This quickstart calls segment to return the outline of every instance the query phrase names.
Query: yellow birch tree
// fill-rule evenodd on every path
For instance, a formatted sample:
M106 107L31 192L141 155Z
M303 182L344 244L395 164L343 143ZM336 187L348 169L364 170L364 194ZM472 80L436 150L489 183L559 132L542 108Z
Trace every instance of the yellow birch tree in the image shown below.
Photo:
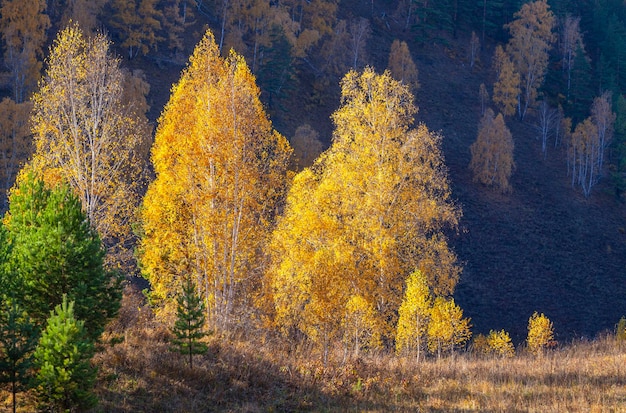
M493 67L497 75L497 79L493 86L493 101L500 109L505 116L509 116L514 115L520 93L520 76L515 70L514 66L509 57L502 47L499 44L496 48L493 59Z
M511 37L506 49L511 58L517 72L520 76L520 87L521 91L518 104L518 114L522 120L528 108L534 105L537 95L538 88L542 85L548 65L549 52L555 39L555 35L552 31L555 24L555 18L546 0L537 0L523 5L519 11L514 14L515 20L504 26L509 30Z
M471 145L470 150L472 157L469 167L472 171L474 176L473 180L489 186L493 186L501 192L506 192L510 191L509 179L515 166L513 158L514 143L511 134L504 121L502 114L498 114L494 120L494 114L491 109L487 109L480 123L477 140Z
M271 244L272 263L268 276L275 305L275 322L284 331L300 330L323 347L326 355L331 338L344 334L337 320L346 318L347 302L357 293L367 306L376 310L369 326L380 330L369 332L385 339L393 338L405 279L416 267L424 274L431 289L437 293L449 294L455 287L459 273L455 255L449 248L442 230L456 227L461 211L451 202L446 170L440 150L441 137L422 125L412 128L413 116L417 110L407 86L392 78L388 71L379 76L369 67L360 74L352 70L342 79L342 105L332 116L336 127L332 146L314 164L297 175L288 197L284 215L280 219Z
M63 180L69 184L81 201L84 210L92 225L98 231L110 254L132 253L127 243L132 237L131 225L139 200L139 189L142 184L142 176L145 163L141 149L150 132L145 117L136 110L133 104L123 101L124 76L119 66L119 60L113 57L110 51L110 42L104 35L97 35L88 40L75 24L60 32L52 47L48 60L48 68L37 92L33 98L34 107L32 118L35 152L28 168L48 181ZM118 260L125 260L130 258L119 256Z
M530 352L535 355L542 355L545 349L556 344L554 341L554 329L553 324L543 313L539 314L535 311L528 321L528 326L527 345Z
M232 321L246 322L260 291L260 275L264 268L263 255L277 209L281 204L286 186L286 171L291 151L285 138L274 130L259 100L259 89L243 58L233 52L228 58L222 58L212 33L208 30L195 50L179 82L173 87L170 99L160 119L151 156L157 178L147 190L142 210L143 238L139 249L143 272L152 285L151 298L167 313L175 304L174 296L185 276L193 278L206 304L209 323L219 329L233 327Z
M404 298L398 312L399 316L397 328L396 341L396 351L399 353L403 351L415 351L416 355L416 360L419 361L421 351L424 346L428 324L432 307L433 301L426 279L418 269L412 273L407 280Z
M396 39L392 44L389 57L388 68L394 78L408 85L414 94L419 89L418 74L418 70L411 56L407 43Z
M463 310L456 304L452 298L437 297L434 301L430 314L430 320L427 331L428 344L428 348L431 353L436 353L439 359L442 352L448 352L454 350L455 346L463 345L471 338L470 323L470 318L463 318Z

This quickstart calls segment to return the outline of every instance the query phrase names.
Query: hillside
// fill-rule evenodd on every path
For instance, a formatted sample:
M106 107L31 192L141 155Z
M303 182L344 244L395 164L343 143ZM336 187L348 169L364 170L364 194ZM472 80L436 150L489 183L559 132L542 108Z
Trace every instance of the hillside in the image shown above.
M431 7L427 5L407 18L406 25L401 17L402 1L361 2L350 0L337 3L335 22L367 21L371 32L361 60L381 71L386 67L391 43L396 38L407 41L419 71L420 88L417 93L418 121L443 134L443 149L455 198L464 213L458 233L448 235L464 269L455 296L478 332L504 328L519 342L524 338L527 317L534 311L545 312L554 322L560 341L580 336L592 337L605 330L612 330L618 319L626 313L626 288L623 278L626 267L626 226L624 206L615 195L614 185L605 177L588 198L570 186L566 172L565 147L550 145L546 159L542 155L533 125L535 117L531 112L522 123L513 117L506 120L515 140L515 160L517 167L512 177L512 193L501 195L472 181L468 166L470 160L469 147L476 137L479 114L478 87L483 82L490 89L494 79L490 70L491 56L496 45L508 40L502 24L510 21L519 5L507 2L494 6L481 28L487 33L478 65L470 69L467 57L471 31L481 27L481 20L468 1L457 2L454 9L446 2ZM324 57L323 44L313 48L310 57L292 57L288 63L292 71L280 92L271 100L268 90L277 80L274 71L280 69L281 60L280 33L270 33L264 42L275 41L276 47L266 47L266 64L257 75L266 107L276 128L288 138L292 137L297 127L307 123L314 126L326 147L330 144L333 127L329 116L339 105L339 72L322 68L330 58ZM148 117L154 126L189 55L206 27L219 28L218 9L207 2L174 2L179 6L192 3L196 6L192 22L182 26L181 46L175 54L164 45L147 48L147 52L128 59L128 49L122 46L125 34L118 22L129 17L122 13L114 14L119 2L109 11L101 0L93 9L100 7L97 18L110 34L123 67L142 70L150 87ZM622 39L596 23L610 18L614 27L622 24L624 16L623 3L612 0L604 0L595 6L551 4L557 17L569 12L581 15L581 25L594 70L590 83L604 85L614 81L613 90L621 90L623 72L607 73L598 68L599 50L612 51L609 39ZM46 45L50 45L70 7L56 0L50 4L51 24ZM10 95L9 73L3 76L3 95ZM617 161L620 148L610 147L609 161ZM153 3L164 10L169 0ZM254 37L245 36L240 41L250 43ZM617 59L622 49L615 42ZM419 25L429 15L429 25Z
M626 310L626 288L622 282L626 263L626 236L624 232L624 206L616 200L612 187L606 181L596 188L588 200L579 191L572 188L566 172L566 156L563 147L554 148L552 141L544 160L531 115L523 122L513 119L506 120L515 140L515 160L517 167L512 176L513 192L507 195L500 195L472 181L468 167L470 159L469 147L476 137L480 108L477 92L480 84L488 79L489 73L484 69L471 71L462 58L451 58L443 47L417 53L422 87L418 95L420 110L419 117L431 128L442 131L445 138L443 144L455 196L463 208L464 216L459 234L451 237L459 259L466 265L455 296L480 332L503 328L522 340L526 330L526 321L533 311L545 312L554 322L558 338L565 340L583 335L589 337L605 330L611 330ZM489 45L481 58L483 62L489 62L493 45ZM460 39L453 46L458 51L470 40Z
M478 94L479 84L492 82L489 62L496 43L491 42L483 47L480 63L471 70L466 59L469 38L467 33L460 33L457 39L447 38L448 45L409 43L419 71L420 88L415 99L420 110L416 120L443 134L443 147L455 198L464 211L459 234L450 234L451 242L465 268L455 296L467 315L471 317L475 332L487 332L491 329L507 329L518 343L525 337L527 318L535 311L544 312L554 321L558 339L565 340L581 336L592 337L601 332L612 329L619 318L626 313L626 285L623 280L626 263L626 218L623 204L617 200L607 178L595 188L591 197L587 199L577 190L572 188L566 172L565 147L554 147L551 141L545 160L533 124L537 121L532 113L522 123L514 117L506 120L515 140L515 160L517 167L512 176L513 193L501 195L473 181L468 167L470 159L469 146L475 141L480 113ZM287 109L271 109L272 119L281 133L290 138L297 126L306 123L315 124L327 146L333 129L329 116L338 105L338 85L330 85L320 105L311 102L313 74L303 71L299 87L285 98ZM131 67L144 70L151 85L149 117L155 121L169 96L171 84L176 82L183 67L182 63L142 58L131 61ZM380 70L385 67L389 46L394 37L385 27L376 26L368 49L372 64ZM303 95L307 104L301 105Z

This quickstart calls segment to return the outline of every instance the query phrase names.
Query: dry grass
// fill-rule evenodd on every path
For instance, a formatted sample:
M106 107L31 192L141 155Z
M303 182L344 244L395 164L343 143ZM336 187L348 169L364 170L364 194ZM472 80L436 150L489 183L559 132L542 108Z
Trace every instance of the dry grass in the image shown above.
M342 351L335 351L328 366L321 364L321 355L305 344L292 345L278 339L258 336L253 339L214 336L209 339L210 351L204 356L198 356L193 370L189 369L181 357L168 351L168 330L151 317L148 309L131 304L127 298L122 314L133 322L114 325L108 337L124 336L123 342L105 348L95 359L101 370L97 391L101 400L98 410L109 412L157 411L162 412L262 412L321 411L378 412L401 411L440 412L626 412L626 346L607 336L590 342L577 342L549 352L539 357L524 353L511 358L481 357L468 353L457 354L439 360L431 359L417 363L414 359L387 354L371 354L345 359Z
M413 359L388 355L369 355L343 362L339 353L331 365L324 367L317 354L301 348L290 353L279 345L212 338L210 353L197 359L198 366L191 371L178 356L168 353L164 334L154 327L128 336L125 342L108 349L97 358L102 372L98 390L101 398L101 409L110 412L152 411L173 412L219 411L228 412L305 411L343 411L366 412L406 411L445 412L583 412L626 411L626 348L620 346L611 338L571 345L539 357L523 354L509 359L476 357L468 353L416 363Z
M626 344L608 336L589 342L577 342L549 352L539 357L524 353L511 358L481 357L466 352L439 359L430 359L417 363L413 358L381 353L348 358L339 349L331 355L331 362L324 367L319 353L305 344L293 345L277 338L258 336L253 339L213 336L209 338L210 352L196 358L193 370L187 367L183 358L169 351L167 328L155 320L139 294L129 291L125 296L120 318L112 323L105 337L107 343L93 360L99 367L99 378L96 391L100 399L96 412L294 412L298 411L333 412L626 412ZM20 412L32 411L34 400L29 394L20 396ZM9 412L10 400L6 391L0 394L0 410Z

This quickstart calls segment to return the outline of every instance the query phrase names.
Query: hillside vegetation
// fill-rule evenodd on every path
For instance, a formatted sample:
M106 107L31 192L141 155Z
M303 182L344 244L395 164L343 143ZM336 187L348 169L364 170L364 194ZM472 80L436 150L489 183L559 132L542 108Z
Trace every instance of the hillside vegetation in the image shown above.
M0 0L3 67L0 85L0 185L2 192L0 245L0 393L7 409L15 411L598 411L624 409L626 313L626 218L623 204L626 199L626 7L620 0L604 0L590 4L540 0L524 2L417 1L261 0L36 0L31 8L20 7L20 0Z

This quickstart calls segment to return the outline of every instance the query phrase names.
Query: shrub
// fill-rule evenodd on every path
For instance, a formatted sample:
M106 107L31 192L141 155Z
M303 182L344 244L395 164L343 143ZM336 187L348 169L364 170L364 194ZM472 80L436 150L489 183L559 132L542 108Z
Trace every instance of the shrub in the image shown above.
M544 349L555 345L554 337L553 324L543 313L539 314L536 311L530 318L528 324L528 334L527 341L528 349L532 354L537 355L543 353Z
M626 341L626 317L622 316L618 322L616 326L616 339L619 341Z
M492 329L486 339L488 347L491 353L501 356L506 357L513 357L515 353L515 349L511 341L509 334L504 330L498 331L494 331Z

